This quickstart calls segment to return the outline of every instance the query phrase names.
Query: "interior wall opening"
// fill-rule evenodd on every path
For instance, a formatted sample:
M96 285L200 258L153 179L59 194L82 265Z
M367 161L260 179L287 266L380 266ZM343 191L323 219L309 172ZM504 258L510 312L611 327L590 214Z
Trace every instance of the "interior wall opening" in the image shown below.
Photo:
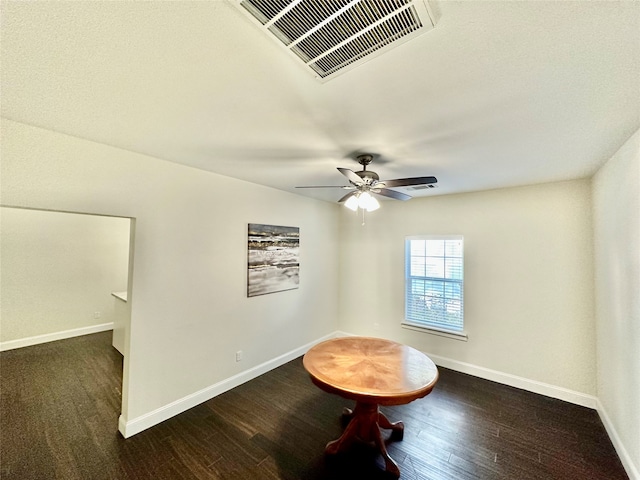
M103 332L112 331L111 340L112 346L123 358L123 380L121 386L121 413L126 409L129 348L128 340L131 317L131 300L135 222L133 218L88 213L46 210L7 206L0 206L0 318L0 351L19 349L50 342Z

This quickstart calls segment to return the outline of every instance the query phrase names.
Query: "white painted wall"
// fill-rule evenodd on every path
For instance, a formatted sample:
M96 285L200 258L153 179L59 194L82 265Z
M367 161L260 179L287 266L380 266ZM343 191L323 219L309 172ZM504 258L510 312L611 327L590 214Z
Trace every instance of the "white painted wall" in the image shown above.
M628 140L614 156L593 178L595 259L598 384L598 396L605 423L619 452L621 445L627 454L621 453L621 457L631 477L640 479L640 130Z
M125 366L123 390L123 420L131 422L169 404L315 340L337 329L338 206L233 179L7 120L2 121L2 204L113 215L135 218L135 241L131 304L131 334L125 341ZM246 298L247 223L258 223L299 226L301 235L299 289L257 297ZM244 350L244 361L235 363L236 350Z
M114 322L114 304L111 291L127 290L129 239L129 219L10 208L0 208L0 256L2 261L0 299L1 326L0 331L0 342L5 343L69 330L84 329L94 326ZM100 318L95 318L95 312L100 312Z
M483 192L415 199L408 202L384 202L380 209L369 216L364 227L359 219L346 209L342 216L343 242L341 250L341 329L350 333L383 336L405 343L430 354L477 367L577 392L595 404L595 329L593 293L593 262L590 184L589 180L581 180ZM427 234L459 234L465 237L465 325L468 338L466 342L406 329L400 326L404 316L404 236Z

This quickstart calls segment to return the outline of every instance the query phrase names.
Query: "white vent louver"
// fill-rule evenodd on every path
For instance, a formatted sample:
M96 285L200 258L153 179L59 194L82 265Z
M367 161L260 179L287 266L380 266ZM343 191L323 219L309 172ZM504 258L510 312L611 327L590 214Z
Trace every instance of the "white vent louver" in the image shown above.
M319 79L326 80L350 67L357 65L388 49L433 28L433 21L423 0L239 0L240 5L254 17L270 35L274 36L293 54L305 63Z

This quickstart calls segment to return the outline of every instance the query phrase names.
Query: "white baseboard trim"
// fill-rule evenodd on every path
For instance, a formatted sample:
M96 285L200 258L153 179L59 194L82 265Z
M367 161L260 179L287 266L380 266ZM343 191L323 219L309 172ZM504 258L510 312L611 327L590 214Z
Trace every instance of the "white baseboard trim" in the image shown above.
M119 429L122 435L127 438L155 425L259 376L304 354L314 345L329 338L352 336L349 332L337 331L257 366L231 377L132 420L128 421L121 416L119 422ZM518 376L431 354L425 352L437 365L474 376L547 396L590 408L596 409L597 399L593 396Z
M514 387L535 393L558 399L589 408L596 409L597 397L561 387L490 369L440 356L430 354L425 352L437 365L488 380Z
M551 397L589 408L596 409L597 398L594 396L545 383L510 374L494 370L468 363L432 354L428 352L423 352L431 358L435 364L456 371L517 388ZM338 331L333 335L337 337L354 336L354 334L342 331Z
M5 351L25 347L71 338L79 336L113 330L113 322L84 327L30 337L2 342L0 342L0 351Z
M640 480L640 466L636 466L631 456L626 449L619 436L604 407L598 398L597 403L597 411L604 426L625 469L627 474L630 478L630 480Z
M240 373L173 402L148 413L128 421L121 415L119 419L118 429L124 438L128 438L204 402L274 369L306 353L311 347L320 342L337 336L337 331L323 337Z
M357 335L346 332L340 331L336 331L332 336L332 338L346 337L350 337L355 336Z

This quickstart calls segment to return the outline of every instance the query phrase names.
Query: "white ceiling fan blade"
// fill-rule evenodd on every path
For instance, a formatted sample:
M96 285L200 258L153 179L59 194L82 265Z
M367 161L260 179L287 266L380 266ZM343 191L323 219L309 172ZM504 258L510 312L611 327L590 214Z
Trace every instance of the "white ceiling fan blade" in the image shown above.
M357 186L363 185L364 183L363 179L350 169L342 168L338 167L337 169L353 184Z

